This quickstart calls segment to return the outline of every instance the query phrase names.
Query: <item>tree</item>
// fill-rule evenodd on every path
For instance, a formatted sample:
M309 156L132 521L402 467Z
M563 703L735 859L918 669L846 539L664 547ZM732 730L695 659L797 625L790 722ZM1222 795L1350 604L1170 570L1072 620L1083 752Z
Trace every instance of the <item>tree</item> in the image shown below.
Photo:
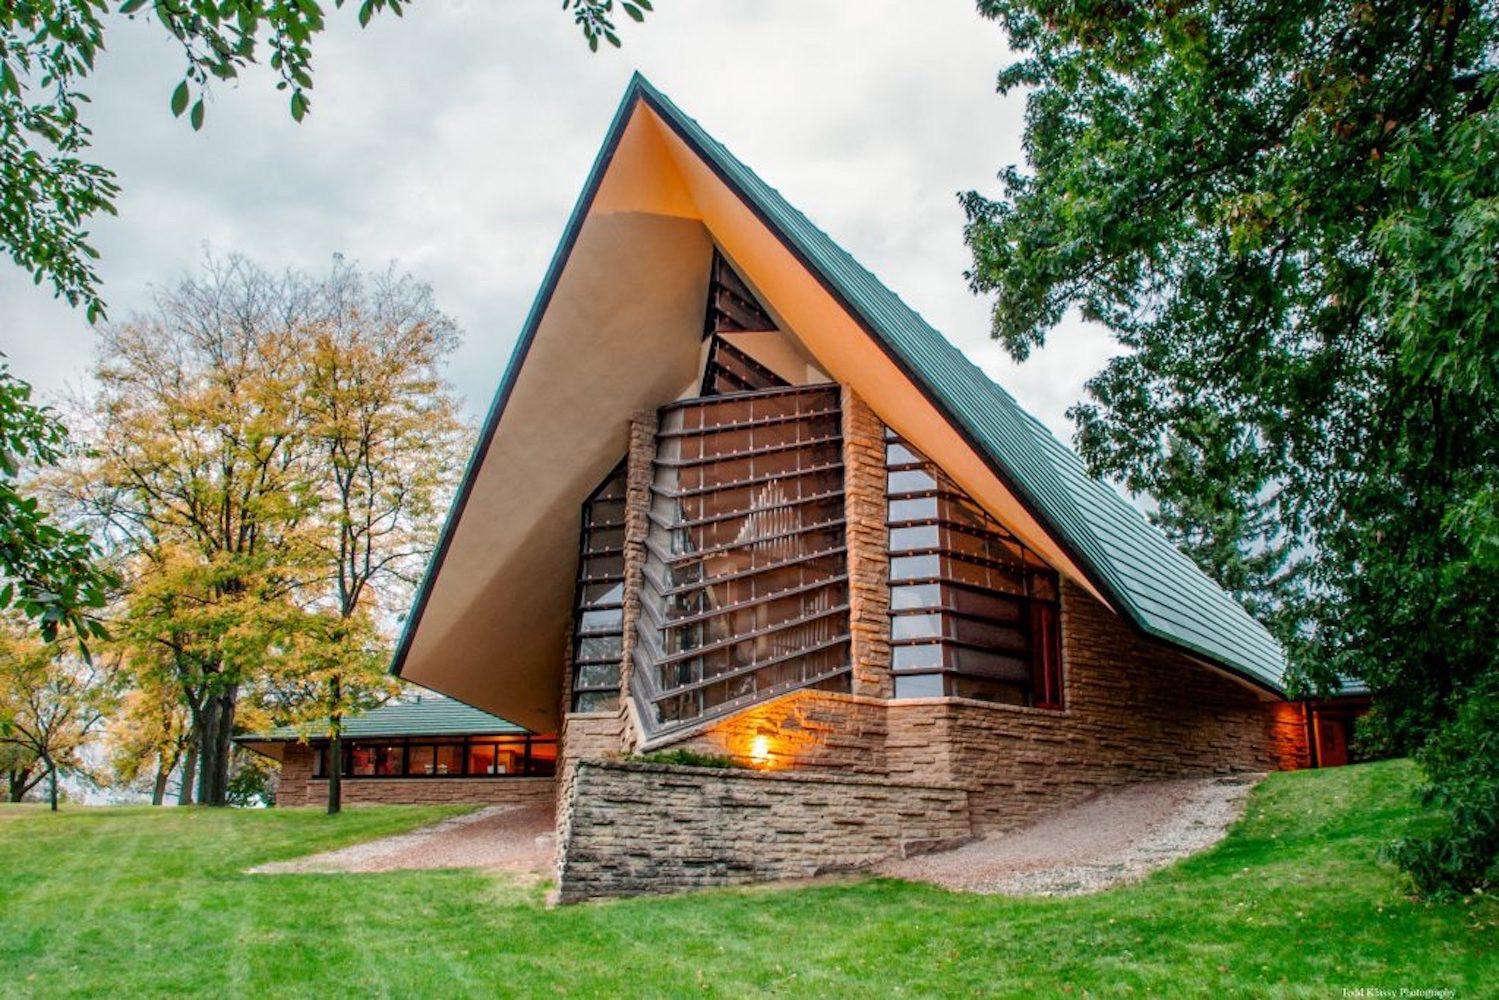
M72 631L80 640L103 637L104 630L96 611L104 605L113 576L96 562L94 548L87 534L64 526L22 487L21 478L28 466L34 469L55 466L64 456L68 438L66 429L51 410L31 403L32 387L11 375L6 364L0 361L0 613L13 608L36 624L46 642L56 639L61 627Z
M199 802L227 802L231 740L243 694L296 725L330 724L336 738L343 716L389 697L388 633L435 541L436 517L451 490L467 430L440 369L459 339L454 324L435 307L430 288L393 272L365 275L339 258L325 275L273 274L241 258L209 262L205 274L159 296L154 313L102 327L98 397L90 403L92 456L74 471L74 491L127 566L127 595L117 629L138 685L171 688L188 711L190 734L182 769L198 773Z
M190 741L189 718L177 688L150 671L142 670L127 679L128 688L107 727L111 770L117 780L131 785L149 774L152 805L162 805L166 797L171 776L185 761ZM183 767L183 779L179 791L179 803L191 802L191 774L196 772L195 762L193 768Z
M296 611L290 597L301 578L307 545L301 529L312 505L301 463L302 390L295 316L300 304L285 283L234 261L210 265L206 281L188 281L158 297L154 313L100 327L100 360L94 371L100 389L92 407L92 458L77 471L77 490L124 561L129 595L120 625L122 639L155 677L175 684L191 717L199 802L218 806L226 803L229 756L241 686L261 672L287 618Z
M49 780L50 809L57 810L59 772L81 768L79 751L102 722L110 705L110 690L104 672L92 660L70 654L62 645L37 641L9 621L0 630L0 760L6 761L9 801L18 802L45 777Z
M44 280L73 306L83 305L91 322L105 315L86 224L98 212L114 213L119 188L115 174L106 167L86 161L91 135L83 113L89 97L82 91L104 50L108 26L122 17L151 17L181 45L185 74L169 98L175 116L187 115L193 129L202 128L207 110L203 99L212 81L232 81L265 54L293 118L300 121L311 108L313 39L326 27L323 7L316 2L288 3L262 0L22 0L0 6L0 231L0 246L40 284ZM591 48L597 49L600 38L618 47L614 0L563 0ZM361 28L380 11L402 16L408 0L333 0L334 9L355 8ZM637 22L652 8L649 0L623 0L618 7Z
M1335 0L1114 5L1038 0L983 0L980 11L1003 24L1021 58L1000 75L1001 92L1027 88L1026 169L1005 170L999 198L965 194L974 290L994 295L994 333L1015 358L1025 358L1071 308L1113 330L1124 350L1087 384L1089 398L1071 411L1088 465L1157 500L1161 522L1204 568L1274 619L1303 690L1332 690L1344 675L1366 679L1377 700L1367 735L1391 751L1422 753L1435 736L1450 761L1459 718L1487 717L1468 703L1486 698L1499 661L1490 637L1499 609L1499 257L1499 126L1492 100L1498 88L1499 12L1492 3ZM1466 890L1492 881L1499 809L1490 808L1466 841L1452 885ZM1449 809L1483 782L1433 789Z
M467 431L440 368L458 344L456 326L434 305L429 288L389 273L370 281L339 260L323 296L339 304L335 312L310 330L305 372L309 458L321 487L315 544L326 573L312 593L313 602L335 616L321 652L310 658L323 682L322 713L328 724L331 760L341 761L342 718L392 694L376 622L403 609L436 539L436 525L459 468ZM341 808L340 767L329 769L328 812L335 815Z

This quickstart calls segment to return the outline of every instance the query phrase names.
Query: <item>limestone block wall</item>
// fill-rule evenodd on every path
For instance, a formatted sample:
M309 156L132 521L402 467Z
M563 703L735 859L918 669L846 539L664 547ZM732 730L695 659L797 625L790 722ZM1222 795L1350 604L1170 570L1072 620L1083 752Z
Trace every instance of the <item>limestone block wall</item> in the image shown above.
M342 802L346 805L373 804L441 804L528 805L551 804L555 798L555 779L551 777L504 777L500 778L371 778L345 779L342 783ZM327 782L312 777L314 756L310 746L295 743L286 747L276 793L276 804L283 807L318 806L327 802Z
M971 837L967 794L963 789L848 775L692 768L636 763L582 761L578 765L559 820L557 895L559 902L747 883L865 868L883 859L953 846Z
M800 689L716 721L670 745L714 755L726 755L758 766L776 769L807 769L860 774L888 774L887 754L888 729L885 700L835 692Z
M853 669L850 693L799 690L673 736L666 746L727 755L768 768L828 774L885 776L897 781L960 786L970 791L972 824L979 832L1011 827L1112 785L1175 776L1308 766L1306 725L1300 707L1269 698L1133 628L1078 586L1063 580L1061 617L1065 710L1030 709L951 698L894 701L890 699L889 597L883 426L870 407L845 387L842 400ZM616 720L589 718L564 723L561 774L579 760L619 757L641 746L625 698ZM642 539L655 415L639 414L631 423L630 444L630 532ZM626 658L638 608L626 603ZM627 552L627 575L638 581L638 555ZM569 795L565 776L558 795Z
M845 500L850 608L851 656L853 671L851 689L854 694L886 699L892 695L888 576L889 570L884 425L862 399L845 386L842 392L842 425L845 472Z
M646 558L646 541L650 527L651 487L654 475L653 465L658 419L655 410L637 412L631 420L627 458L626 516L624 552L624 597L619 709L622 739L628 750L640 745L643 735L630 710L631 677L638 624L641 613L641 589Z
M1079 587L1064 581L1062 627L1065 709L1061 711L998 706L959 699L923 699L889 703L889 758L893 774L913 780L955 780L972 786L975 829L984 831L1009 827L1113 785L1175 776L1269 770L1298 765L1294 706L1263 698L1242 684L1133 629Z
M1267 698L1164 644L1138 633L1079 587L1064 582L1062 623L1065 707L1062 711L998 705L956 698L889 700L817 691L794 692L713 723L674 744L703 752L720 753L776 768L887 775L898 780L957 784L971 789L974 828L981 832L1006 829L1117 784L1179 776L1307 767L1307 741L1299 706Z

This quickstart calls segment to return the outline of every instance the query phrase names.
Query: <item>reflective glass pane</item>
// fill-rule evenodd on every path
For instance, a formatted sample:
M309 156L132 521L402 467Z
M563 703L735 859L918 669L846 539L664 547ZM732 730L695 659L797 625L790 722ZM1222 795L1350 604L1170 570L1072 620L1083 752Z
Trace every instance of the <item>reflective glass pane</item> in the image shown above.
M431 745L411 745L408 749L408 764L407 773L414 776L427 776L435 774L436 748Z
M904 470L888 473L888 492L892 495L906 493L930 491L936 489L936 480L931 474L922 470Z
M642 636L641 648L652 664L651 682L665 693L654 704L653 720L658 726L690 721L706 712L737 707L800 685L828 683L848 671L848 631L841 432L838 389L818 387L672 404L661 415L653 499L652 543L648 544L643 597L661 610L662 632Z
M579 665L576 676L576 683L579 689L590 688L618 688L620 665L617 661L610 663L600 663Z
M435 766L434 773L439 776L459 776L462 772L462 758L463 748L461 744L446 744L435 747Z
M573 712L593 712L614 711L618 706L618 692L580 692L574 696Z
M940 674L926 674L924 675L903 675L894 678L894 695L897 699L906 698L917 698L940 697L944 694L942 678Z
M1057 575L934 465L887 431L891 605L892 663L896 672L922 671L921 677L899 676L896 692L901 697L948 695L1000 702L1061 708L1059 639L1051 604L1058 596ZM930 491L933 496L899 496L913 491ZM1033 691L1034 678L1042 678L1039 689ZM912 610L931 611L926 614L901 614Z
M584 637L579 640L576 655L576 662L581 665L586 662L601 661L618 662L622 654L622 637L618 635Z
M934 496L890 500L889 504L888 517L891 523L921 520L930 520L938 518L938 498Z

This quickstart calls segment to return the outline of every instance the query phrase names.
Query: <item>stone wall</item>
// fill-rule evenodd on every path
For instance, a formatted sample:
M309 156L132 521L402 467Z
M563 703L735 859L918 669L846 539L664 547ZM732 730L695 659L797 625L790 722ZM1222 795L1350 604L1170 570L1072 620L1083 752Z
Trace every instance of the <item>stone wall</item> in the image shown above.
M579 762L560 819L557 898L561 902L801 877L867 867L885 858L919 853L961 843L972 835L964 789L843 775L688 768L643 763Z
M1305 719L1299 706L1264 697L1242 683L1133 628L1078 586L1063 580L1062 631L1065 709L1058 711L1007 706L954 698L890 701L889 599L883 425L865 403L845 387L842 398L853 669L850 694L810 690L796 691L652 744L726 755L775 770L818 774L881 776L925 786L961 787L969 791L971 824L979 832L1011 827L1115 784L1177 776L1300 767L1309 765ZM576 761L619 757L642 745L625 697L618 719L569 721L564 725L561 774L569 775ZM633 420L630 434L631 508L645 509L655 414L640 414ZM638 609L626 605L626 657ZM574 800L565 778L559 783L559 829L564 824L560 802ZM639 560L626 553L627 575L637 582ZM630 530L643 538L643 519Z
M891 773L916 780L954 780L971 786L975 829L986 831L1015 826L1042 812L1080 800L1098 790L1123 783L1179 776L1279 769L1296 763L1293 705L1266 699L1243 684L1133 629L1079 587L1064 581L1062 623L1065 707L1063 711L1010 707L958 699L924 699L890 703L889 719Z
M1061 711L999 705L951 697L894 701L814 691L797 691L715 722L673 744L778 768L888 775L901 781L958 784L973 791L973 824L980 833L1008 828L1117 784L1179 776L1307 767L1305 728L1299 706L1261 697L1255 690L1133 629L1078 586L1064 582L1062 623L1065 709Z
M656 411L646 410L635 414L630 423L627 459L626 517L624 551L624 603L622 619L621 697L619 701L620 731L625 749L632 749L640 744L643 734L630 709L631 677L638 625L641 612L641 590L646 559L646 542L650 527L651 488L654 476L654 460L658 419Z
M342 783L342 802L346 805L373 804L448 804L469 803L489 805L514 804L520 805L549 804L555 800L555 779L550 777L505 777L501 778L371 778L345 779ZM312 777L314 755L310 746L293 742L285 748L276 795L276 805L286 807L325 805L327 799L327 782Z
M851 689L854 694L886 699L892 695L889 609L887 500L884 425L862 399L845 386L841 399L845 485L845 508L849 582L852 677Z
M886 701L855 695L804 689L786 694L708 724L695 733L672 741L669 747L730 756L754 766L776 769L807 769L864 774L888 774Z

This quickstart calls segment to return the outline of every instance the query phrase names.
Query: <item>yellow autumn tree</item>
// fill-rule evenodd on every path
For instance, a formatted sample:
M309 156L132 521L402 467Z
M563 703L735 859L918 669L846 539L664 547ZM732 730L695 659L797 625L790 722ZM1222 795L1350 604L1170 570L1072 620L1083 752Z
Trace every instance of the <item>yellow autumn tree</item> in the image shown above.
M327 274L272 273L240 257L207 261L203 274L159 295L151 311L103 328L86 433L92 456L74 471L73 493L94 518L125 570L126 594L116 628L139 692L160 684L175 692L187 715L188 735L180 771L205 805L228 802L231 751L242 699L309 728L322 718L337 732L341 716L389 695L384 666L396 608L403 606L433 542L438 513L452 487L466 430L440 368L459 340L453 323L436 308L428 287L390 272L370 276L338 259Z

